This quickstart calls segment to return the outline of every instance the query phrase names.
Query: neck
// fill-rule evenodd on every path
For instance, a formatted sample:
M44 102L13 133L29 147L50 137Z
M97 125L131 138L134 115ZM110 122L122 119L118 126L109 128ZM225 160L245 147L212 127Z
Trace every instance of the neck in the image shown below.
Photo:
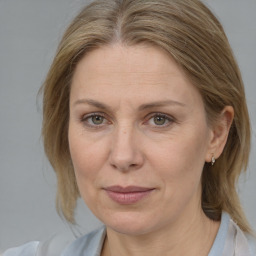
M147 234L133 236L119 233L107 227L107 235L102 252L101 256L143 256L145 255L182 256L188 255L193 256L205 256L209 253L217 233L219 227L219 223L213 221L206 217L202 210L200 210L200 214L195 214L192 216L184 216L185 219L181 217L175 224L167 225L163 228Z

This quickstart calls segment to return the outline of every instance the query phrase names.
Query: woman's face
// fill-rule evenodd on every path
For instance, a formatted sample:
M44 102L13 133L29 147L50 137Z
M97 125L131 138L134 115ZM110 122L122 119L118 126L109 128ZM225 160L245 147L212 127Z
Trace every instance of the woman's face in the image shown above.
M117 44L97 49L87 54L80 62L76 68L71 87L70 104L69 139L70 150L78 186L82 197L88 206L97 217L110 228L118 232L129 234L143 234L169 227L187 219L201 211L200 199L201 195L200 178L205 161L211 156L210 144L214 134L207 124L206 116L202 99L198 91L187 79L182 71L175 63L166 52L155 47L142 45L126 47Z

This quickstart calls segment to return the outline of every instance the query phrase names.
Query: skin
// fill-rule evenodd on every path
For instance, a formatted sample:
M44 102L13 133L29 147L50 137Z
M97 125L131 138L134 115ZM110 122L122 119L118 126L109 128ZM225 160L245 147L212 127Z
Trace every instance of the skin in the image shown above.
M182 70L165 51L149 45L125 46L118 44L105 46L88 53L78 64L72 81L70 99L69 144L77 182L82 198L91 210L107 227L107 235L101 255L135 255L208 255L220 224L206 217L201 208L201 175L205 162L210 162L214 153L216 159L223 150L233 116L233 109L227 106L221 114L219 122L210 128L207 122L203 102L200 94L187 78ZM123 205L111 200L104 188L114 185L147 187L153 189L148 196L133 204Z

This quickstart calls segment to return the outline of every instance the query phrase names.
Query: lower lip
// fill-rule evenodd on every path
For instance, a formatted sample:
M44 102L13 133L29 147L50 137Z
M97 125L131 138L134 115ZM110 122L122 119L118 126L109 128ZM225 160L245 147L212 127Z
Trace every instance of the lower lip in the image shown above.
M134 204L140 201L149 195L154 189L151 190L135 192L129 192L123 193L115 192L107 190L106 191L109 197L114 201L120 204L126 205L133 204Z

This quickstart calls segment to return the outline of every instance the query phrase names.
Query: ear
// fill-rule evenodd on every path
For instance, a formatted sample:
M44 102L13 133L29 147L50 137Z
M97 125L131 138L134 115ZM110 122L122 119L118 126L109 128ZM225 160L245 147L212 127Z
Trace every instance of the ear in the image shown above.
M213 155L216 160L221 154L222 153L226 143L231 125L233 121L234 115L234 110L232 106L226 106L221 113L218 119L213 126L212 126L210 139L206 157L206 162L211 162Z

